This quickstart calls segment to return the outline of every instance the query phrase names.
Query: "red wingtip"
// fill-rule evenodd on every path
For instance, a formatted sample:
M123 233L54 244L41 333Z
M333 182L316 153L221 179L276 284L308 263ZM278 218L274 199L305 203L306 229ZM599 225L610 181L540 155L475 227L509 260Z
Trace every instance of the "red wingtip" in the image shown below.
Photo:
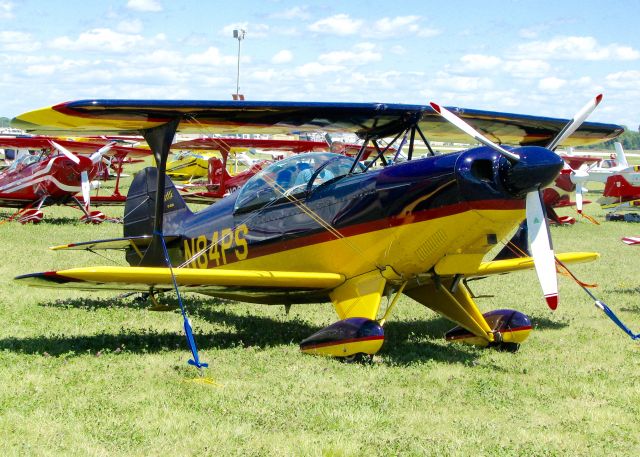
M438 113L441 114L441 109L439 105L433 102L430 102L430 106Z
M548 305L551 310L555 310L557 308L558 304L558 296L557 294L553 294L551 295L545 296L545 299Z
M595 99L596 101L596 105L600 103L603 97L603 94L598 94Z

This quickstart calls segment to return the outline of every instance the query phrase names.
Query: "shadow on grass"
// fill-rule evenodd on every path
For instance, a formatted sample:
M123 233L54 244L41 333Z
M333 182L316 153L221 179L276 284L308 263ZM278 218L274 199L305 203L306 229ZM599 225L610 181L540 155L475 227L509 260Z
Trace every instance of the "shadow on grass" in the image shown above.
M566 322L552 320L546 317L535 316L534 318L532 315L531 319L532 325L534 330L555 330L565 328L569 326L570 324Z
M633 288L629 288L613 289L608 292L628 295L632 295L640 297L640 286Z
M105 298L86 297L67 299L60 299L52 301L40 303L39 306L69 309L74 308L89 311L100 309L121 308L128 308L144 310L152 307L151 301L146 298L146 295L139 292L134 292L113 297ZM204 307L219 306L227 302L225 300L212 298L208 299L199 298L197 302L185 301L186 306L189 313L197 313L200 308ZM167 305L172 310L180 309L176 297L161 297L159 300L162 305Z
M296 344L317 331L318 327L298 319L279 320L250 314L241 315L218 308L224 301L212 299L200 302L197 307L190 306L190 315L212 323L221 324L232 330L203 333L196 328L194 332L199 349L224 349L240 347L255 347L266 348L275 346ZM63 334L22 338L16 337L0 339L0 349L29 354L47 354L51 356L68 356L121 351L143 354L174 350L188 350L183 332L168 332L151 329L131 330L123 328L120 332L73 336ZM380 355L390 363L406 365L417 362L432 360L440 362L469 364L477 358L479 350L473 347L453 344L440 344L425 340L441 338L453 324L442 318L404 322L389 322L386 327L386 340ZM118 299L83 299L49 302L45 306L73 307L89 310L121 306L136 306ZM175 319L182 319L176 312Z

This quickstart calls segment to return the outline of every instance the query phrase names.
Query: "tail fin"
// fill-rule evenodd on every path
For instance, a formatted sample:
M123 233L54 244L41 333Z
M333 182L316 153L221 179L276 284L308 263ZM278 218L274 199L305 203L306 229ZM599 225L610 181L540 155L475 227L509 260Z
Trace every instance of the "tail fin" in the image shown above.
M603 194L604 197L611 197L622 198L627 197L636 198L640 198L640 186L636 187L629 183L622 174L608 176Z
M629 165L621 143L619 142L615 142L614 145L616 153L616 160L617 166L622 167L628 167Z
M213 157L209 159L208 166L208 184L210 185L219 187L230 178L230 176L225 167L222 161L219 158Z
M157 169L153 167L148 167L137 173L129 189L125 205L124 232L124 237L147 235L152 235L155 216L154 212L157 181ZM163 230L165 234L172 235L177 234L179 225L186 217L192 214L181 196L168 176L166 176L164 195L164 215Z

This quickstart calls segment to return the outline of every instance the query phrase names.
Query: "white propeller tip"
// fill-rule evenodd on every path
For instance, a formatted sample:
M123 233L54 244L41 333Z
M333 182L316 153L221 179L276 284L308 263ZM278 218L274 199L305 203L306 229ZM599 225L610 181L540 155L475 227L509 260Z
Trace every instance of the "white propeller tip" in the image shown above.
M430 102L430 106L438 113L441 114L441 107L437 104L433 102Z
M558 304L558 294L552 294L548 295L545 295L545 299L547 303L547 304L551 310L555 310L557 308Z

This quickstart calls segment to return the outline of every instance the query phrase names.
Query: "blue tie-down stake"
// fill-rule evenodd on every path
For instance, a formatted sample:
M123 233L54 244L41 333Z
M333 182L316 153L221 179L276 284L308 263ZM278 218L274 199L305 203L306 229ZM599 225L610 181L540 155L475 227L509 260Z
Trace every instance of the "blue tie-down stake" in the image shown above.
M189 347L193 356L193 359L188 360L188 364L192 365L200 369L208 367L207 363L200 362L197 347L193 335L192 328L182 301L177 283L169 257L164 237L160 233L160 238L162 242L166 265L169 268L173 283L174 288L176 292L184 323L184 329Z
M197 347L194 339L190 322L186 314L183 314L184 320L184 328L187 339L188 344L192 353L193 359L188 360L188 364L192 365L200 369L208 367L208 363L200 362Z

